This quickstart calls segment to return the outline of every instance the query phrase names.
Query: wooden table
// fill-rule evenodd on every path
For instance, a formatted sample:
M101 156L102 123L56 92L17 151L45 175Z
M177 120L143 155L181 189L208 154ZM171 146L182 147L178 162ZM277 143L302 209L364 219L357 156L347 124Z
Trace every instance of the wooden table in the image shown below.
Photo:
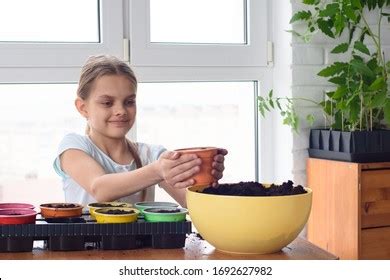
M311 243L304 239L299 237L281 251L277 253L261 255L257 254L248 254L248 255L224 253L217 250L207 242L198 238L195 234L191 234L187 238L185 247L178 249L155 249L119 250L99 250L95 249L82 251L50 251L41 247L34 248L32 252L10 253L0 253L0 259L6 260L17 259L30 260L28 259L40 260L53 259L58 260L69 259L80 260L103 259L148 260L287 260L291 259L300 260L333 260L338 259L337 257Z

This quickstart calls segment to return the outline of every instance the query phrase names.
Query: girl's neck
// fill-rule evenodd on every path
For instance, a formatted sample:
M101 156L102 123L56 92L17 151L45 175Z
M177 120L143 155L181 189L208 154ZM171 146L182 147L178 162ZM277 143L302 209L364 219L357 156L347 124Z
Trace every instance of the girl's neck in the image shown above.
M123 165L131 163L133 157L130 152L127 140L125 137L120 139L106 137L102 135L90 131L89 135L88 135L91 140L96 146L113 160L118 163Z

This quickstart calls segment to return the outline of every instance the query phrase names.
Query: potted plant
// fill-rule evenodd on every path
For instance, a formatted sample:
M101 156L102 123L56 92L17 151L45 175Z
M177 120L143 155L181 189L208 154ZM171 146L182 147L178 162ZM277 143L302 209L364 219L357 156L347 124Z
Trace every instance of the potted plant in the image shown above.
M390 0L362 0L340 1L303 0L302 2L308 5L308 9L299 11L294 14L290 22L303 22L305 26L305 31L301 32L292 31L293 34L308 42L315 33L321 32L330 38L338 40L339 44L332 49L331 54L344 54L349 58L345 61L337 61L321 70L317 75L328 79L330 83L334 85L334 90L327 92L321 102L302 98L284 98L274 97L272 91L265 97L259 97L258 104L260 113L264 116L266 111L278 108L283 118L283 123L289 125L297 132L299 125L299 120L294 104L297 99L310 102L320 107L325 118L325 124L323 129L312 129L310 134L309 155L313 157L359 162L390 161L390 131L385 129L390 125L390 97L388 87L388 73L390 69L390 62L386 60L382 47L382 25L384 21L390 22L390 13L386 13L385 9L390 7ZM376 13L377 23L374 28L368 22L366 17L367 12ZM311 125L314 121L314 115L309 115L305 118Z

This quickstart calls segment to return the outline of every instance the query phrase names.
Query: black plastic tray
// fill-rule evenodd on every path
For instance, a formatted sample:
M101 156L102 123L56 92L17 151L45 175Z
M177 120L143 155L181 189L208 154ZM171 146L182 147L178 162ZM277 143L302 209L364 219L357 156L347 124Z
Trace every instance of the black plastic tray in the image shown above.
M90 219L89 215L84 215L80 218L64 219L52 219L48 220L42 219L39 215L35 224L7 225L0 225L0 252L15 252L32 251L34 240L41 240L45 241L48 250L57 251L66 251L83 250L87 247L99 248L105 250L122 250L142 248L146 247L159 248L179 248L184 247L185 243L186 234L191 233L192 227L191 222L187 221L181 222L147 222L141 219L133 223L107 224L100 224L95 221Z

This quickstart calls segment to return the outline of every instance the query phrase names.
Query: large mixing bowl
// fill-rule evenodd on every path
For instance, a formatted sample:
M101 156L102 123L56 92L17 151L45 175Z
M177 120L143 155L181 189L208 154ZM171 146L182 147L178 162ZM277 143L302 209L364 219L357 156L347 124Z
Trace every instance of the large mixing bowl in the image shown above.
M204 239L219 250L227 252L251 254L264 254L277 252L290 243L296 238L306 224L310 213L312 200L312 193L311 189L306 188L307 193L303 194L283 196L254 197L246 196L233 196L206 194L196 191L201 191L206 187L191 187L187 189L187 205L191 219L197 230Z

